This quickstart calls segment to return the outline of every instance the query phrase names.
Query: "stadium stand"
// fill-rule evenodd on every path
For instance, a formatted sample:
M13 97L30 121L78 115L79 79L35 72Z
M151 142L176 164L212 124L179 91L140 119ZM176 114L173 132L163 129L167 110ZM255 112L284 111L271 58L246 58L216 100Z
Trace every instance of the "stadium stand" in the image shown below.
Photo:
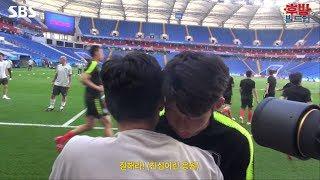
M189 34L193 37L194 41L194 42L205 43L209 43L209 40L210 36L209 32L207 28L202 26L188 26Z
M185 41L186 31L185 33L185 28L184 26L171 24L167 24L166 27L166 31L169 36L170 41L183 42Z
M134 38L136 34L139 30L139 23L137 22L123 21L119 21L119 37L126 38Z
M241 40L243 46L253 46L253 42L255 39L254 35L254 31L253 30L241 29L232 29L232 30L234 33L236 37L236 38L240 39L240 42Z
M114 30L116 25L116 21L112 20L95 19L94 20L95 26L99 31L99 35L101 36L105 36L110 37L110 33Z
M307 34L310 29L301 29L297 30L293 29L294 30L285 30L283 36L283 46L286 47L293 47L297 41L303 39L306 34Z
M83 17L82 16L80 20L79 27L80 29L82 34L85 35L92 35L90 34L90 30L92 27L91 18Z
M8 9L10 6L17 6L17 4L11 0L1 0L0 3L0 14L5 16L9 16Z
M230 31L230 29L220 28L211 28L211 30L214 35L217 39L219 43L219 44L232 45L233 45L233 37Z
M158 23L143 23L142 28L142 30L146 37L147 36L154 35L155 37L155 39L160 39L161 34L163 34L163 25Z
M81 17L79 23L80 35L82 35L84 42L92 42L106 44L106 55L110 53L109 49L114 47L119 49L114 50L113 54L122 56L126 53L128 45L138 46L141 49L155 48L158 52L153 53L163 68L165 61L170 59L177 53L173 50L181 51L190 49L210 52L218 50L221 55L232 53L224 57L226 63L233 74L241 74L247 70L251 70L256 74L266 75L267 68L279 67L278 76L285 76L294 71L302 71L307 77L316 78L319 76L318 65L318 60L302 63L318 56L316 50L306 50L292 49L292 51L271 51L278 49L288 50L288 48L296 48L295 45L298 40L305 39L304 47L314 47L319 40L319 35L320 27L302 29L266 30L234 29L201 26L151 23L147 22L119 21L95 18ZM8 43L1 43L0 48L16 55L22 54L26 54L36 61L47 58L55 62L61 55L65 55L70 59L72 63L83 58L90 58L84 49L79 49L48 45L33 41L31 37L27 38L22 35L16 35L0 32L0 36L4 37ZM13 24L25 23L26 22L34 26L43 27L42 23L35 19L31 18L31 22L24 21L16 21L10 22L4 21L0 21L7 29L7 32L16 33ZM0 2L2 6L1 13L14 2L6 0ZM230 48L235 46L233 42L234 39L240 39L243 49L236 49ZM209 38L212 36L218 39L218 46L210 46ZM136 33L140 30L145 36L143 41L136 41ZM165 42L159 38L164 33L169 34L169 41ZM260 40L262 45L258 49L254 47L253 42L255 39ZM114 30L119 30L119 38L114 38L109 34ZM192 44L186 43L185 36L187 35L192 36L194 41ZM283 41L283 45L279 47L274 47L274 42L279 39ZM94 27L99 31L99 35L93 35L90 30ZM24 29L23 33L27 33L32 34L33 30ZM297 59L295 55L302 55L304 58ZM165 53L163 48L168 48L169 52ZM150 36L154 37L155 41L150 41ZM244 56L244 54L251 54L250 57ZM264 57L267 52L269 57ZM287 59L282 57L292 58ZM96 37L96 39L91 38Z

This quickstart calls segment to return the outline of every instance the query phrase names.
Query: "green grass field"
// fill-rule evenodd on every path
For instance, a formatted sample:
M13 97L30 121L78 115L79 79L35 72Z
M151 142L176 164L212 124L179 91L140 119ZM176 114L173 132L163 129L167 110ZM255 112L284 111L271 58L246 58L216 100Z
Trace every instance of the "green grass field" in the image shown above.
M51 167L57 154L53 140L55 136L65 133L69 127L41 127L40 124L61 126L67 122L84 109L83 100L83 86L79 83L78 76L74 75L73 80L72 87L69 92L68 101L65 111L61 112L56 111L50 112L43 112L49 102L49 98L51 91L51 81L55 70L43 69L38 68L29 73L26 69L14 69L13 74L13 80L9 82L9 95L12 99L8 101L0 99L0 179L48 179ZM303 161L294 158L291 162L288 160L286 155L257 145L255 143L255 179L319 179L320 175L320 162L315 160ZM235 85L233 99L233 113L236 118L238 113L240 104L238 86L241 78L235 76ZM314 103L319 104L319 83L314 83L304 82L303 85L312 91L312 99ZM261 100L266 79L255 79ZM84 121L83 114L68 126L75 126L80 124ZM94 136L103 136L103 130L94 130L86 134ZM277 88L281 88L287 81L285 80L278 80ZM60 105L60 96L56 104L57 109ZM250 126L244 125L244 127L250 130ZM277 98L281 95L277 93ZM33 125L37 123L39 127Z

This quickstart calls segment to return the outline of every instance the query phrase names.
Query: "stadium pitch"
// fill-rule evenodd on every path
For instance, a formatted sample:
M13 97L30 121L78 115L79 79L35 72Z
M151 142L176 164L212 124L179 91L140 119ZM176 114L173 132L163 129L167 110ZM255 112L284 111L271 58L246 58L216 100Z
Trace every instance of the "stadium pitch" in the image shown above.
M9 100L0 99L0 179L48 179L49 174L54 160L58 154L55 149L55 145L53 140L55 136L62 134L71 128L83 123L85 110L83 101L84 87L79 81L79 76L74 74L72 77L72 86L69 93L65 110L61 112L58 109L60 102L60 97L57 98L55 111L49 112L44 111L48 105L52 87L51 83L54 74L54 70L40 68L36 68L30 72L25 69L14 69L13 74L13 79L9 83L9 96L13 99ZM303 161L293 158L293 160L288 160L286 155L257 145L255 143L255 158L254 162L255 170L255 179L319 179L320 175L320 162L315 160ZM232 107L233 116L238 120L238 115L240 104L239 84L241 77L234 77L235 82L235 86L233 90ZM311 90L313 103L320 104L319 89L320 83L304 82L303 85ZM266 80L262 78L255 78L260 101L262 99ZM97 129L86 134L94 136L102 136L103 132L99 123L97 121ZM288 80L278 80L277 88L282 88ZM115 122L112 123L115 131L117 126ZM244 127L250 130L250 126L243 124ZM276 97L280 97L280 92L278 92Z

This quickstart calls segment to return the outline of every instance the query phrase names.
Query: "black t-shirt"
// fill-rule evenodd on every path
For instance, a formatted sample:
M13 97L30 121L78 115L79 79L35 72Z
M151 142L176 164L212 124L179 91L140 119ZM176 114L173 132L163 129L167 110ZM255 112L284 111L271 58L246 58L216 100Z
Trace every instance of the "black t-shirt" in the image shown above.
M248 97L252 98L252 91L255 87L255 82L251 79L248 78L241 80L240 84L241 92L241 96L244 97Z
M90 80L95 84L98 85L102 85L102 82L100 78L100 69L98 65L97 61L92 60L87 66L85 69L85 73L89 74L91 76ZM92 96L95 97L100 96L100 92L95 89L92 88L88 86L86 86L86 95Z
M158 124L155 131L165 134L174 138L188 145L195 146L210 152L214 158L216 163L220 168L224 176L224 180L231 180L235 179L237 180L246 179L246 171L248 166L250 162L250 149L248 139L243 135L239 131L222 124L215 120L211 119L209 126L197 135L187 139L181 139L174 131L170 126L165 116L161 116Z
M277 82L275 77L273 76L269 76L267 80L268 84L269 84L268 93L275 93L275 90Z
M311 101L311 95L310 90L299 85L300 86L294 85L292 85L288 88L284 89L283 94L283 96L287 98L287 100L302 102L306 103Z
M224 94L224 97L232 95L232 88L234 84L234 82L233 77L230 76L227 87Z
M290 82L288 83L284 86L283 87L282 89L285 90L287 88L289 88L292 84Z

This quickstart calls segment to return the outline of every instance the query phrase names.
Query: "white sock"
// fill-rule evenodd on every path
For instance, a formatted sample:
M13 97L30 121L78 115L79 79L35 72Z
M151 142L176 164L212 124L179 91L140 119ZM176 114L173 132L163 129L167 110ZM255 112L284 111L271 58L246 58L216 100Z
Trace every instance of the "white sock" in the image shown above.
M48 107L53 108L55 105L55 101L57 100L53 99L50 99L50 106Z
M61 105L61 107L65 107L66 103L66 100L64 103L62 100Z

